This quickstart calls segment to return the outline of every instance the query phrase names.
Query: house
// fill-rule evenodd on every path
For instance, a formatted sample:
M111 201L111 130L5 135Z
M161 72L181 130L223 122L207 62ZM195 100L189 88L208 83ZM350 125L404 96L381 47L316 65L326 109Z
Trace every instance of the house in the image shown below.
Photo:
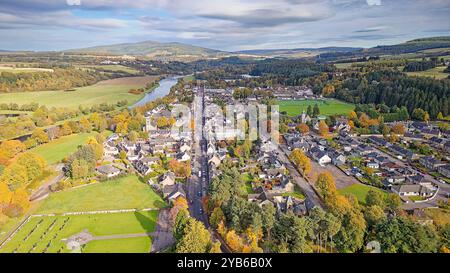
M209 160L208 163L214 165L216 167L218 167L221 163L221 159L217 156L219 155L214 154Z
M278 213L285 213L292 212L296 215L298 216L302 216L307 214L307 209L304 200L299 199L291 196L274 196L273 199L275 203L277 210Z
M133 163L134 167L140 174L144 176L149 174L149 173L153 171L151 167L148 165L144 163L140 160L136 161Z
M107 176L109 178L114 177L120 174L120 170L117 168L111 165L105 165L97 167L97 172L98 172L103 175Z
M404 184L400 185L396 185L391 188L393 192L397 193L400 196L419 196L428 197L432 195L433 193L431 189L429 187L423 186L419 184Z
M332 160L332 164L336 166L341 166L345 164L346 162L346 156L343 155L338 152L334 151L333 153L330 153L330 156Z
M160 158L158 157L145 157L138 160L140 161L144 164L148 166L155 165L155 164L159 164L160 160Z
M183 184L179 183L178 184L168 185L169 186L164 186L162 191L163 193L164 198L165 198L170 201L173 201L180 197L186 198L186 194L184 189Z
M104 145L104 153L103 153L105 157L114 157L118 155L119 153L118 149L115 147L107 145Z
M191 158L188 152L180 152L182 153L178 153L176 159L177 157L177 160L184 162L190 160Z
M438 168L438 172L442 175L448 178L450 178L450 165L443 165Z
M427 156L419 159L419 161L422 165L431 170L436 170L441 166L445 164L443 163L432 156Z
M366 163L366 167L373 169L377 169L381 166L378 165L380 164L374 161L370 161Z
M313 147L314 151L312 150L311 149L312 155L312 157L321 165L325 165L331 163L331 159L326 152L322 151L316 147Z
M184 144L180 146L179 151L185 153L183 152L187 152L191 150L191 146L186 143L182 143Z
M165 173L161 178L159 184L163 187L173 185L175 184L175 175L174 173L169 171L170 172Z

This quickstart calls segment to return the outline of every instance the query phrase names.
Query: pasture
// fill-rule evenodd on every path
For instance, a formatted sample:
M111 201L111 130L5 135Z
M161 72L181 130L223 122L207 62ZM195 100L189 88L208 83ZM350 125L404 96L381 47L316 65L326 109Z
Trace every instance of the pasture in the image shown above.
M54 164L59 162L66 157L75 152L79 145L85 144L88 138L93 137L98 133L92 132L90 133L83 133L64 136L60 138L45 144L39 146L30 150L32 152L42 156L46 160L48 164Z
M124 209L164 208L166 205L161 197L152 190L149 186L142 182L134 175L123 177L82 187L69 189L64 191L53 193L43 201L42 205L37 209L36 214L42 214L71 212L94 211L105 210Z
M80 106L87 107L103 103L114 104L118 102L118 101L127 100L130 105L141 99L146 94L134 95L127 92L131 89L142 88L148 83L153 81L158 77L152 76L147 76L145 77L132 77L121 79L122 78L117 79L102 81L94 85L85 87L77 88L73 91L47 91L25 92L21 92L0 94L0 103L16 103L20 105L35 102L48 107L66 107L74 109Z
M407 72L407 75L411 76L428 77L434 78L437 79L444 79L450 76L450 73L446 73L442 72L448 67L442 66L438 66L440 67L435 67L435 68L424 71L414 72Z
M286 111L288 116L296 116L300 115L303 111L307 111L308 106L314 107L315 103L319 106L320 111L320 115L334 115L338 114L346 115L354 109L354 105L340 101L332 99L328 99L324 100L294 100L278 101L279 107L280 112Z

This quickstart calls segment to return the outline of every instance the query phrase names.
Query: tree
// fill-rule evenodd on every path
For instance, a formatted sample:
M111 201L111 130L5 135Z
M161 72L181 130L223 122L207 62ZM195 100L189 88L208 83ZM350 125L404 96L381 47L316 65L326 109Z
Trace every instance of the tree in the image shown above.
M370 189L367 194L365 198L366 205L369 206L377 206L381 208L384 208L385 206L385 198L383 194L379 190L371 189Z
M271 204L264 204L262 208L262 219L263 229L269 240L271 239L271 232L274 226L276 221L275 217L276 211L275 207Z
M27 177L28 179L27 184L31 183L34 180L42 175L46 167L46 163L45 159L41 156L34 153L29 152L27 153L21 154L21 155L17 157L16 162L15 164L19 164L25 167L27 173Z
M172 228L173 235L176 241L180 241L184 235L185 233L185 229L189 220L189 213L187 209L180 209L177 214L173 225L173 230Z
M234 230L230 230L226 235L225 239L227 244L232 251L236 253L238 253L242 252L243 247L243 243L241 238L238 236Z
M443 116L442 112L439 112L437 116L437 119L440 120L444 120L444 116Z
M320 110L318 104L315 104L313 108L313 112L312 113L314 117L318 117L316 116L320 115Z
M337 191L334 179L331 173L329 172L319 173L316 183L316 185L320 193L324 199L325 200L327 200L337 194Z
M0 177L0 183L4 183L8 185L10 189L14 191L15 190L22 187L26 187L29 181L27 173L27 170L25 166L18 164L14 164L10 166L9 166L5 169Z
M12 193L8 187L8 186L6 183L0 182L0 211L11 201Z
M329 96L333 94L334 94L335 90L335 87L331 84L327 84L322 90L322 95L325 96Z
M404 135L406 131L406 130L403 124L401 123L396 123L392 126L391 131L391 132L399 135Z
M200 221L198 221L193 218L189 218L186 226L184 229L184 234L182 238L177 242L176 249L176 253L205 253L210 251L212 244L211 237L209 232Z
M213 228L217 228L220 222L225 222L225 216L221 208L216 206L211 214L210 219L210 223Z
M438 248L438 238L436 233L433 228L428 225L422 225L405 217L393 217L385 220L376 226L375 229L376 239L380 242L382 251L389 253L426 253L437 252Z
M91 132L92 128L92 127L89 121L86 117L83 116L80 120L79 123L81 132Z
M372 205L367 207L364 212L364 217L366 221L368 226L370 227L374 226L383 221L386 219L386 216L383 210L380 206L376 205Z
M176 222L176 218L181 210L186 210L186 212L188 208L188 204L186 198L179 196L173 201L172 206L172 207L169 212L172 223Z
M71 177L75 179L85 178L89 176L90 173L89 170L88 162L86 160L82 159L75 159L71 164L70 166L71 170Z
M357 118L357 113L355 111L351 111L349 114L349 116L348 116L350 120L357 120L358 116Z
M299 169L302 174L303 175L307 175L310 173L311 169L311 162L309 158L299 149L294 149L294 150L289 156L290 159L298 169Z
M303 123L300 124L296 127L297 131L303 134L308 134L310 130L308 125Z
M21 141L17 140L4 140L0 145L0 164L5 165L7 165L8 161L14 157L18 154L22 152L26 149L26 147Z
M39 145L40 144L41 144L49 142L49 138L47 134L44 130L40 128L36 128L33 132L31 136L31 138L35 139Z
M385 204L386 202L386 206L391 212L395 211L401 206L402 202L400 198L397 194L393 193L391 193L386 196Z
M326 125L325 121L321 120L319 123L319 132L321 136L326 137L327 137L329 132L329 128L327 124Z
M306 112L308 116L311 116L309 117L313 116L313 111L311 105L308 105L307 110L307 112Z
M210 253L221 253L221 243L219 242L214 242L213 244L212 242L211 248L209 252Z

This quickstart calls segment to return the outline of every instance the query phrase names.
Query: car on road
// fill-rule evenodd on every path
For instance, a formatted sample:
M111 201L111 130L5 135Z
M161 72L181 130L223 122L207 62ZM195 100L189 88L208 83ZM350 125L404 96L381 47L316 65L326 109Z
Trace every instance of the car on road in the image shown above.
M200 190L197 194L198 197L202 197L202 192Z

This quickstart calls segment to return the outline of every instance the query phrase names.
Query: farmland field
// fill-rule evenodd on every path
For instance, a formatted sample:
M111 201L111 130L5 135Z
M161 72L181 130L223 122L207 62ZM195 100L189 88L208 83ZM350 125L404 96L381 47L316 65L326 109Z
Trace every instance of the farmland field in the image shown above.
M36 212L38 214L58 213L84 211L110 210L115 209L132 209L155 208L160 208L165 207L164 201L149 186L142 182L134 175L128 176L109 181L102 182L80 188L76 188L54 193L47 198Z
M23 92L0 94L0 103L16 103L20 105L35 102L48 107L60 107L77 108L81 105L85 107L103 103L111 104L123 100L127 100L129 104L133 104L142 98L146 94L136 95L128 93L129 90L135 88L142 88L147 83L154 81L157 77L151 76L145 77L134 77L122 79L121 78L111 80L103 81L91 86L78 88L74 91L47 91Z
M103 240L94 240L89 242L82 248L82 252L100 253L107 252L149 252L151 244L151 237L145 234L154 232L158 215L158 210L153 211L144 211L125 213L99 214L86 215L52 216L34 217L27 223L13 236L11 240L0 249L1 253L9 253L13 252L26 253L30 252L37 253L46 253L69 252L63 239L68 238L83 231L87 231L94 236L112 236L117 238ZM131 234L139 234L140 237L124 238Z
M30 150L32 152L40 155L46 160L48 164L54 164L59 162L67 156L75 152L78 146L85 143L89 137L94 137L97 133L93 132L91 133L83 133L64 136L56 140L49 142L51 143L44 144Z
M286 111L289 116L295 116L299 115L304 111L306 112L308 106L314 107L315 104L318 104L320 110L320 114L322 115L347 114L353 110L354 110L354 105L336 100L332 99L328 99L326 100L299 100L279 101L280 112Z
M355 196L360 204L365 204L365 199L369 190L373 189L377 191L379 191L384 194L386 194L386 192L380 189L370 186L363 184L354 184L347 187L343 188L337 191L341 194L350 194Z
M450 76L450 73L446 73L442 72L447 68L445 66L441 66L439 67L435 67L435 68L424 71L416 72L408 72L406 73L410 76L431 77L437 79L442 79L446 78Z

